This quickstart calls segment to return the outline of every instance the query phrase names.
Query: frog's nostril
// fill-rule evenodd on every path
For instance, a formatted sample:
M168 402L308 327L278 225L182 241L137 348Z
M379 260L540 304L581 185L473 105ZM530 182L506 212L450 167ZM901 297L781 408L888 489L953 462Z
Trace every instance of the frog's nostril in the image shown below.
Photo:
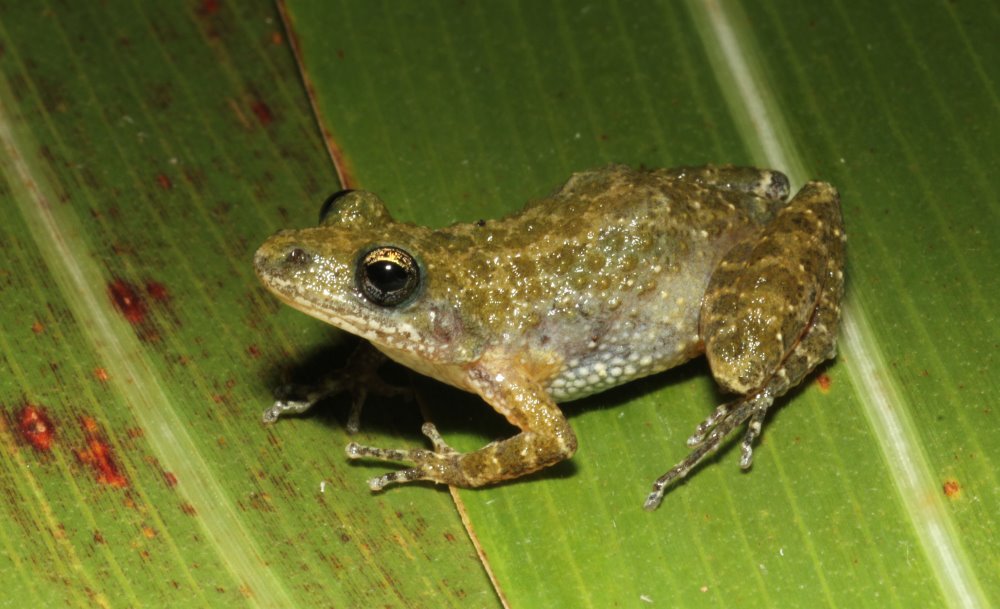
M291 265L302 266L310 263L312 259L311 255L301 248L296 247L287 252L285 258L285 262Z

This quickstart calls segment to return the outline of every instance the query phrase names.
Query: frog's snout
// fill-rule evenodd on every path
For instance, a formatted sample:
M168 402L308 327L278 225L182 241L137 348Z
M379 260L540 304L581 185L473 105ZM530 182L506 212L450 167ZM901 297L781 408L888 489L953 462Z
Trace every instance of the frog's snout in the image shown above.
M307 266L312 260L312 255L299 245L294 238L295 230L283 230L270 237L256 252L254 256L254 269L261 278L271 276L283 269Z
M273 276L274 272L274 261L267 247L261 246L254 255L254 269L257 275L260 279L264 280L268 277Z

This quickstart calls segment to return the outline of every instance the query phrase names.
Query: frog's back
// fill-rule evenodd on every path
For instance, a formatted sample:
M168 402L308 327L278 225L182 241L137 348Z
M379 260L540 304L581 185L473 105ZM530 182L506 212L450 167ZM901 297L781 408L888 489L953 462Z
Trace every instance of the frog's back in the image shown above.
M469 277L441 277L451 283L454 302L473 315L484 342L484 349L495 347L517 355L536 370L538 378L557 401L575 399L681 363L703 351L697 328L700 303L713 268L732 244L766 222L780 203L745 193L709 187L671 171L645 171L616 166L574 175L560 191L503 220L453 227L451 238L466 239L472 244L461 267L473 270Z

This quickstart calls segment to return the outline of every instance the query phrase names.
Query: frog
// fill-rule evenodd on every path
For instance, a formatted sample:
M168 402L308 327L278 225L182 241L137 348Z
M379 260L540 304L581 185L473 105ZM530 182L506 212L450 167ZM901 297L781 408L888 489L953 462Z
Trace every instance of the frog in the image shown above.
M362 190L341 190L324 203L318 227L282 230L265 241L255 253L254 268L264 286L286 304L367 341L339 377L301 400L281 399L264 413L265 423L308 410L329 392L348 390L355 396L348 428L354 432L367 389L390 391L373 371L390 359L421 374L475 394L518 429L518 433L465 453L451 448L430 421L421 427L433 448L382 448L351 441L346 447L347 458L399 463L404 467L368 480L371 491L418 480L472 489L512 480L571 458L579 442L560 405L704 357L719 388L732 398L712 410L688 439L689 454L655 481L643 504L649 510L657 509L667 491L725 444L732 432L747 425L740 445L740 467L746 471L752 465L753 447L774 400L800 384L818 365L835 357L844 286L845 234L838 191L827 182L809 181L791 199L789 178L781 171L728 164L655 169L613 165L573 174L560 188L502 219L460 223L436 229L395 220L377 194Z

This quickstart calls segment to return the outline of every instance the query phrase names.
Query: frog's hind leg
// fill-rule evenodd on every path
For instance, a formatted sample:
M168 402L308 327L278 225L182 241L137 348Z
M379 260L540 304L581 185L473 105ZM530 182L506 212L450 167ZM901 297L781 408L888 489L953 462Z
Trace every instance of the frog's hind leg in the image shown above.
M742 443L743 451L741 465L745 470L749 465L752 442L760 432L764 415L773 400L770 395L760 395L753 398L745 398L719 406L712 414L699 424L694 434L688 438L687 443L693 450L681 461L654 482L653 487L644 504L645 509L654 510L659 506L666 491L673 482L684 477L703 460L715 452L732 431L749 419L752 419Z
M702 185L735 192L750 194L769 200L778 201L785 201L789 194L789 180L785 174L775 170L743 166L724 165L718 166L683 167L661 170L667 177L680 180L686 180Z
M718 407L696 430L687 443L695 450L655 482L644 506L655 510L669 485L688 474L703 459L714 452L734 429L749 421L741 446L741 468L749 468L752 462L752 445L762 428L766 414L774 399L795 386L818 364L834 356L843 287L844 236L837 192L826 183L808 183L760 234L735 246L724 258L711 278L701 313L701 332L714 376L723 388L743 397Z

